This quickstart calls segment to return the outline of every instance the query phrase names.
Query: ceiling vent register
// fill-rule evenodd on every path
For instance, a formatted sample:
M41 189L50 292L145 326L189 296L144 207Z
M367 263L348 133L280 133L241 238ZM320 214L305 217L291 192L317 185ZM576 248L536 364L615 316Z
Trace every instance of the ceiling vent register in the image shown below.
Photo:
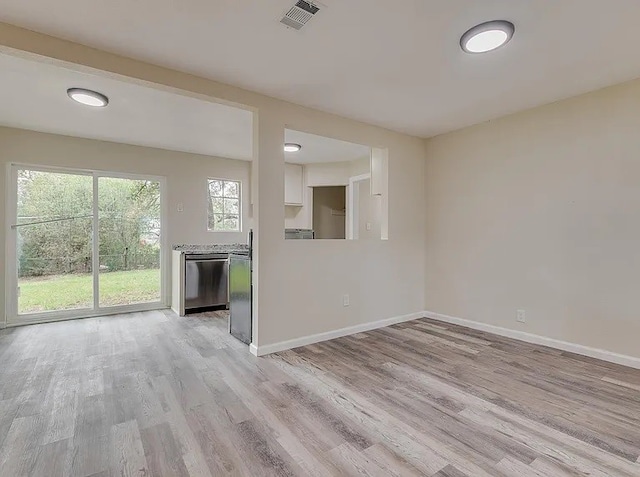
M280 21L283 24L296 30L301 30L320 10L322 6L314 2L302 0L298 0L285 14Z

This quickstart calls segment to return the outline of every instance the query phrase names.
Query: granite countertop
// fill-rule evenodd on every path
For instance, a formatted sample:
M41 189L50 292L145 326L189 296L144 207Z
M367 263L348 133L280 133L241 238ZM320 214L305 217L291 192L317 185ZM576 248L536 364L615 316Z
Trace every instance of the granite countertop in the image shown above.
M185 253L190 253L194 254L203 253L248 253L249 249L248 244L233 243L235 244L177 244L172 246L173 250Z

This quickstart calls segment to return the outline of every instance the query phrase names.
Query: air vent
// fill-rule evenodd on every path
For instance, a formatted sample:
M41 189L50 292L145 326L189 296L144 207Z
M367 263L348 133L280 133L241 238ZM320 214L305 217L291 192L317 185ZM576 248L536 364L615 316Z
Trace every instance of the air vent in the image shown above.
M301 30L320 10L323 6L315 2L300 0L296 2L296 4L289 9L282 18L280 22L285 25L296 30Z

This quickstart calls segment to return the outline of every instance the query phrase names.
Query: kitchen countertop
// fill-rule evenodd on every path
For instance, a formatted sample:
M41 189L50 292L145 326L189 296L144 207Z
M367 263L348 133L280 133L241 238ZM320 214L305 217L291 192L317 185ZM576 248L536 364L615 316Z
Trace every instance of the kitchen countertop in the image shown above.
M177 244L172 247L174 251L179 251L183 253L199 254L218 253L248 253L249 249L248 245L244 244L237 243L233 244Z

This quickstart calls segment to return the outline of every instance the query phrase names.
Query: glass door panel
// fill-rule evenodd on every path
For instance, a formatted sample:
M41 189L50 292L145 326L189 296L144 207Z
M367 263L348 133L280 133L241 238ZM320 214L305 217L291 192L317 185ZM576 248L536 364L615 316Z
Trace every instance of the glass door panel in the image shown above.
M91 309L93 305L92 254L93 177L85 175L47 172L19 169L17 175L16 253L18 282L17 311L19 315L81 309Z
M106 177L98 177L99 261L99 307L123 306L161 301L161 272L160 268L161 248L161 216L160 183L156 181L140 180Z

